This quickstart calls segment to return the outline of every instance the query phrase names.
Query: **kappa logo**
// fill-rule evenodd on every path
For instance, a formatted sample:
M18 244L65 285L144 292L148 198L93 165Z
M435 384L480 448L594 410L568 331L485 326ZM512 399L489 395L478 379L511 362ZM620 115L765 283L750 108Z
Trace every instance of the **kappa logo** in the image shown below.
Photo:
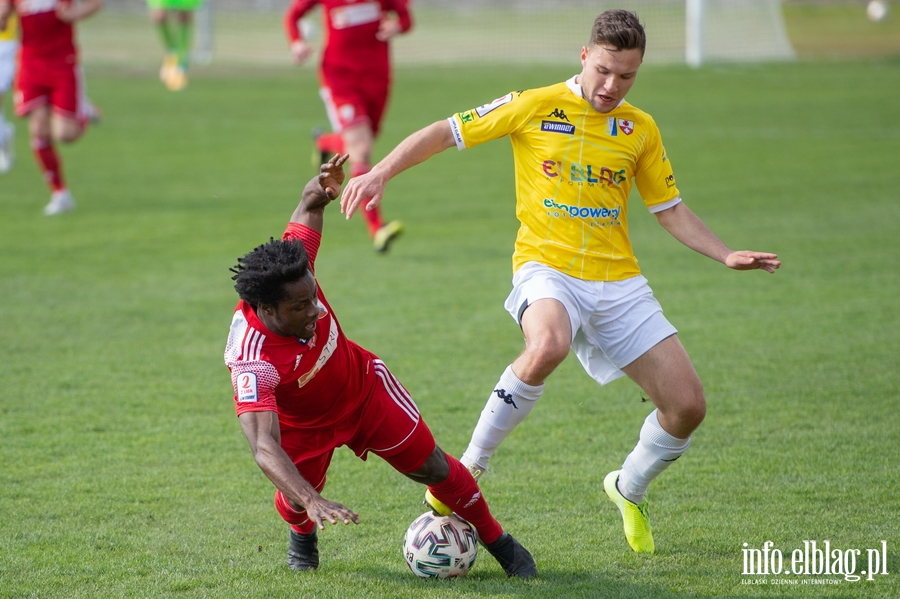
M564 120L570 122L567 116L564 111L557 108L554 108L552 112L546 116Z
M512 405L513 408L519 409L513 400L513 396L507 393L505 389L495 389L494 391L498 396L501 399L507 404Z

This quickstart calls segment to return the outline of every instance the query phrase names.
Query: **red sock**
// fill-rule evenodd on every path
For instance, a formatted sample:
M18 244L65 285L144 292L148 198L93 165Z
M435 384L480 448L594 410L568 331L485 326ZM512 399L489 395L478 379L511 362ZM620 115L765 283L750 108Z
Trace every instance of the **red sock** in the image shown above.
M374 238L377 232L384 224L382 219L380 207L370 210L365 209L368 198L363 201L361 211L365 219L370 236ZM355 177L360 176L369 172L371 168L369 164L365 163L353 164L350 171L351 177Z
M50 139L48 138L32 138L32 146L37 162L41 169L46 182L54 192L65 189L65 185L62 173L61 162Z
M316 140L316 146L319 151L331 154L344 154L344 144L341 135L337 133L326 133L319 136Z
M274 500L275 508L284 520L289 523L294 531L303 534L310 534L315 528L315 524L308 516L305 510L299 511L294 508L280 490L276 490Z
M441 483L429 486L429 489L435 497L475 527L482 542L486 544L492 543L498 539L503 532L501 525L492 515L488 505L475 481L465 466L455 458L447 454L450 467L450 473L447 479Z

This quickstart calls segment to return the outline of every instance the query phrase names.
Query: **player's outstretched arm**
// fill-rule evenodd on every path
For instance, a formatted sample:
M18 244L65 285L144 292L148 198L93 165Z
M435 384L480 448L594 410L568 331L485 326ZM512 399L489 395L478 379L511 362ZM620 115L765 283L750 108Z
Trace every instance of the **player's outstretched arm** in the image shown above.
M348 158L348 154L334 156L327 162L320 167L320 174L312 178L306 185L302 193L300 202L291 217L291 222L300 223L321 233L323 228L325 207L340 194L341 186L345 178L343 165Z
M239 416L242 429L247 439L257 464L271 482L299 509L305 509L309 517L319 529L324 529L326 521L336 525L340 521L344 524L359 523L358 514L341 504L324 499L313 486L300 475L295 465L277 441L280 436L277 414L273 411L245 412Z
M782 265L777 259L777 254L743 250L734 252L724 244L682 201L671 208L656 213L657 220L668 232L686 246L735 270L749 270L760 269L772 273Z
M412 134L404 140L366 174L352 179L348 182L341 199L341 211L349 219L362 203L366 202L364 209L371 210L380 204L387 182L398 174L426 160L432 156L456 145L450 125L445 119L434 123Z

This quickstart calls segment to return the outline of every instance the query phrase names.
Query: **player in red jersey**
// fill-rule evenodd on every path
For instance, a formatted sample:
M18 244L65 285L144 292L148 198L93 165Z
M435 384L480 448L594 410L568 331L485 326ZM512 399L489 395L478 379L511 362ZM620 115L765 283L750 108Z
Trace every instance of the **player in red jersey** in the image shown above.
M412 22L407 0L294 0L285 13L284 24L294 62L303 64L310 56L314 49L303 37L297 22L318 3L322 6L326 40L319 71L321 96L334 133L316 135L316 155L324 163L329 155L348 153L350 157L350 174L354 177L367 173L371 167L371 153L389 97L391 78L389 40L396 35L411 30ZM384 222L379 208L366 213L367 227L377 252L386 252L391 242L403 231L400 221Z
M319 564L317 529L324 530L326 522L359 523L358 514L341 504L321 497L334 448L345 445L364 461L370 451L413 480L428 485L429 490L475 527L481 541L509 576L530 577L538 574L531 554L506 532L492 515L474 479L459 461L439 448L411 396L377 356L346 338L313 273L320 242L325 207L339 194L347 155L333 157L307 185L281 240L271 240L239 259L232 271L240 300L234 313L224 358L231 372L237 416L258 465L276 487L275 508L290 525L288 564L294 570L316 570Z
M86 98L83 77L74 40L74 22L89 17L102 7L104 0L0 0L0 29L4 29L9 16L13 10L19 15L21 34L21 42L15 98L15 112L18 117L29 116L29 129L33 151L46 180L52 191L51 201L44 209L44 214L53 215L73 209L75 204L63 178L61 163L53 142L71 143L81 137L90 121L97 116L94 108Z

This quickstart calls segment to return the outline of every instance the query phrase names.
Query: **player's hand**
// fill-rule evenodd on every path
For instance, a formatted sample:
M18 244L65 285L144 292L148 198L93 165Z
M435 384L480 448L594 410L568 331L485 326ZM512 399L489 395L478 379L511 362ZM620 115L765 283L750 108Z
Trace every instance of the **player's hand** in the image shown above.
M382 17L376 35L376 39L382 42L385 42L401 32L401 28L398 17L391 15L387 15Z
M341 200L341 212L345 214L348 221L357 209L363 204L366 210L374 210L381 202L386 184L374 169L368 173L351 179L345 188Z
M340 194L341 186L345 179L345 174L342 168L349 156L348 154L338 155L336 154L327 162L320 167L320 172L318 180L329 200L334 200Z
M78 8L74 2L70 3L58 3L55 8L55 11L57 18L66 23L71 23L77 20L79 11Z
M737 270L749 270L760 269L772 273L781 266L781 262L777 258L776 254L751 251L737 251L730 254L726 257L725 264L730 268Z
M319 530L324 530L326 521L335 526L339 521L346 525L351 523L359 524L359 518L358 514L339 503L330 501L320 497L310 502L306 507L306 511L308 516L316 525Z
M291 43L290 50L292 59L295 64L302 64L310 57L313 52L313 47L305 42L304 40L298 40Z

